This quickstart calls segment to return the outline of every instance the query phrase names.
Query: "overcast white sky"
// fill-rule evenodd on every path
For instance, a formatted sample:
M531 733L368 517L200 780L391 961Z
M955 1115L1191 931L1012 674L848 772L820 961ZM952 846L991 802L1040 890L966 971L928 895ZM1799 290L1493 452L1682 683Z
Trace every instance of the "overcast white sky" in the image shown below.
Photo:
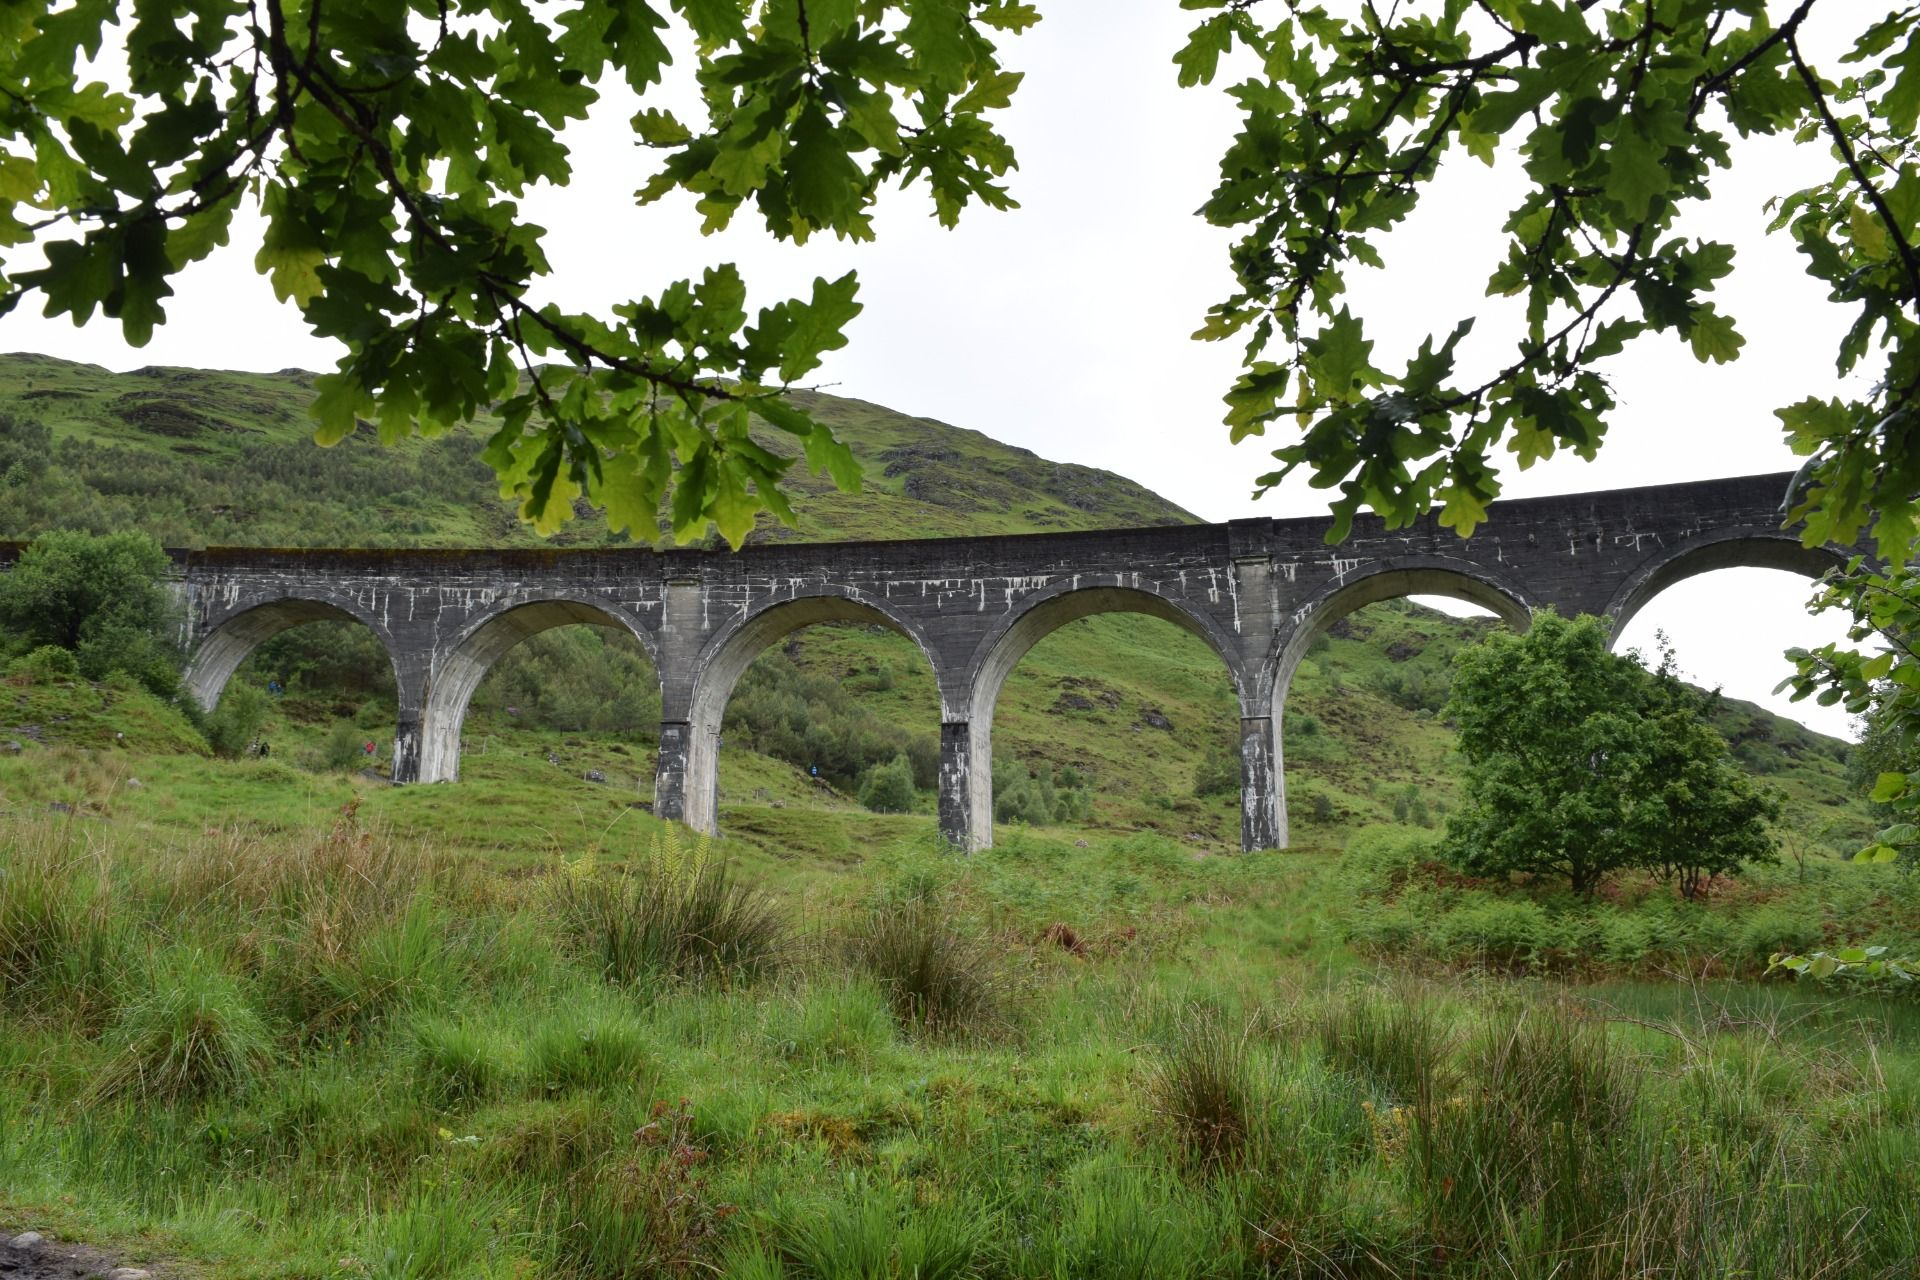
M825 389L971 428L1053 459L1117 470L1209 520L1323 512L1323 496L1299 484L1254 503L1251 480L1271 462L1258 442L1227 444L1219 399L1237 371L1237 348L1189 341L1209 305L1229 291L1224 235L1195 218L1238 119L1220 88L1179 90L1169 58L1196 17L1169 0L1042 5L1046 21L1006 47L1006 63L1029 74L1004 122L1022 164L1011 185L1023 208L1005 215L973 208L954 232L938 227L921 192L884 196L875 244L778 245L744 215L728 233L703 239L689 197L638 210L629 200L651 162L623 133L632 104L610 92L595 119L569 133L578 172L570 190L535 194L527 213L550 230L551 295L568 306L605 308L721 261L740 262L756 305L806 291L813 277L859 268L865 310L818 380ZM1772 409L1836 385L1831 358L1843 322L1779 237L1764 236L1763 200L1826 175L1822 149L1747 143L1741 173L1686 230L1736 243L1740 268L1719 294L1748 340L1742 359L1727 367L1700 365L1676 342L1630 356L1612 369L1621 406L1598 462L1561 457L1505 477L1509 497L1792 469ZM43 320L30 304L0 322L0 349L40 351L122 370L155 363L257 370L331 367L337 352L309 335L250 267L257 243L250 223L227 250L179 277L167 324L144 350L126 347L112 324ZM1471 340L1491 359L1511 334L1481 297L1498 249L1514 168L1463 163L1389 248L1386 269L1351 292L1383 358L1470 313L1484 316ZM1676 585L1634 618L1624 642L1648 648L1663 629L1693 677L1836 733L1848 732L1846 716L1770 696L1786 669L1781 650L1842 637L1839 620L1805 615L1806 582L1779 572L1733 569ZM1823 17L1844 25L1844 4Z

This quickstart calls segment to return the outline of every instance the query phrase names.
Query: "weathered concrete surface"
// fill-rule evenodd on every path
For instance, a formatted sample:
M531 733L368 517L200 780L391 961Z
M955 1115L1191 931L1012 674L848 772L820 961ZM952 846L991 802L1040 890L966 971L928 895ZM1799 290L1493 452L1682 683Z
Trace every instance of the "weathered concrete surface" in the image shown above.
M215 549L176 556L190 611L190 691L209 708L244 655L276 631L318 618L354 618L385 644L400 688L395 781L433 781L457 777L460 727L470 695L489 666L516 642L551 626L585 622L627 629L655 659L663 700L656 811L714 830L719 725L733 686L754 657L795 628L826 620L881 624L914 640L936 675L941 701L940 827L956 843L973 848L991 843L991 730L994 706L1007 674L1034 643L1068 620L1123 610L1163 617L1201 637L1221 659L1241 707L1244 847L1284 847L1287 833L1279 726L1292 673L1314 637L1351 610L1384 598L1423 592L1472 600L1523 628L1536 607L1604 614L1622 624L1656 593L1701 571L1753 564L1816 575L1842 558L1839 549L1806 550L1779 522L1789 477L1783 474L1495 503L1477 535L1465 542L1429 517L1399 531L1363 517L1340 546L1326 546L1327 519L1247 520L1220 525L914 541L773 545L740 551L272 551Z

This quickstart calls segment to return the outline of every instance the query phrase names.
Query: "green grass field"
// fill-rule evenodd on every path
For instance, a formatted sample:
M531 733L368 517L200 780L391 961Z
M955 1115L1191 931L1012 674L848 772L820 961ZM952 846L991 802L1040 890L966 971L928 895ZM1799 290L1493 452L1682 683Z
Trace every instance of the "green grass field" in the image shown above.
M678 904L689 877L646 814L566 813L510 793L464 820L497 831L500 853L446 856L406 830L405 792L368 790L356 814L338 812L339 783L249 828L163 834L133 816L9 819L0 901L0 1173L5 1217L215 1276L579 1276L1901 1275L1914 1256L1920 1013L1910 1002L1623 969L1579 982L1368 949L1351 938L1370 862L1351 852L1212 857L1160 836L1021 832L968 859L937 849L926 821L827 811L721 845L754 920L697 905L694 955L647 939L660 896L620 897L626 867ZM230 815L261 778L258 764L226 776ZM1834 867L1898 896L1908 889L1884 868Z

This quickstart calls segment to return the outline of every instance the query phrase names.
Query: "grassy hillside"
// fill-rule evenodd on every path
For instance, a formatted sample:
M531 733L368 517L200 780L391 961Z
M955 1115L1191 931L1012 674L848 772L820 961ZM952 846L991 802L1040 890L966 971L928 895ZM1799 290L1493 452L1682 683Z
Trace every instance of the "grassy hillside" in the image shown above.
M307 414L313 375L297 370L258 374L155 367L124 374L44 356L15 354L0 360L0 480L12 492L0 512L0 537L25 538L46 527L144 528L170 546L499 546L627 543L594 519L580 519L549 541L540 539L497 497L492 473L477 457L491 423L438 439L381 447L370 427L327 451L312 446ZM865 465L864 491L851 496L797 467L792 479L804 525L793 531L766 521L756 537L824 539L937 536L1188 523L1195 518L1130 480L1097 469L1052 463L974 432L838 396L800 392L796 398L839 433ZM762 443L791 456L791 439L769 430Z

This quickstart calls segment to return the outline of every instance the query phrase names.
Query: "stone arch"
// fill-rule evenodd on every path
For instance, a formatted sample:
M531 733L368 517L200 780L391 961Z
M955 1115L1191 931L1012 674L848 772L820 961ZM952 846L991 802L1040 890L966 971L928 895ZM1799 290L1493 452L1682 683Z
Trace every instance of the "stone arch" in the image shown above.
M848 589L824 587L768 602L719 630L696 659L687 708L687 730L679 761L671 760L667 730L663 729L661 770L664 775L682 766L683 812L676 816L698 831L717 835L719 736L724 713L737 682L760 654L784 636L812 624L839 622L879 625L911 639L938 677L939 665L921 632L882 603ZM673 794L676 788L657 784L657 794Z
M1291 681L1313 641L1342 618L1371 603L1414 595L1440 595L1488 608L1514 630L1524 632L1530 626L1532 611L1525 595L1514 583L1474 563L1438 557L1417 562L1387 562L1359 576L1350 576L1294 613L1291 627L1277 639L1278 651L1271 672L1270 711L1274 820L1279 846L1286 847L1289 837L1285 792L1284 714Z
M1796 535L1777 528L1729 530L1693 537L1671 548L1660 548L1633 570L1616 590L1605 609L1616 642L1636 614L1658 594L1693 576L1728 568L1757 568L1781 570L1813 579L1847 562L1847 552L1833 546L1805 547Z
M953 790L965 796L964 826L961 814L943 815L943 828L951 835L962 829L971 848L991 848L993 827L992 762L992 723L1000 692L1015 666L1039 641L1070 622L1104 613L1138 613L1161 618L1201 638L1222 661L1244 710L1253 691L1239 660L1237 643L1215 620L1155 591L1131 586L1089 586L1076 588L1069 584L1055 591L1030 597L1020 610L978 644L969 667L965 714L967 742L962 776L953 780ZM943 761L943 773L959 763ZM950 781L943 776L943 793Z
M1359 576L1351 576L1294 612L1292 628L1282 634L1272 676L1272 715L1278 725L1293 675L1311 644L1340 619L1370 604L1413 595L1440 595L1489 609L1516 631L1528 630L1532 609L1524 593L1515 584L1476 565L1446 558L1436 558L1418 563L1386 562Z
M331 600L301 597L286 597L262 602L230 614L200 639L182 677L187 691L203 711L211 712L217 705L229 679L250 653L265 641L290 628L315 621L348 621L365 627L375 635L392 665L403 704L406 692L390 635L372 618Z
M421 722L420 781L452 781L458 778L461 733L470 700L483 677L502 656L523 641L546 630L569 625L599 626L632 635L646 652L658 675L659 661L655 638L625 615L596 600L572 597L548 597L519 602L497 609L469 626L450 650L433 664Z

